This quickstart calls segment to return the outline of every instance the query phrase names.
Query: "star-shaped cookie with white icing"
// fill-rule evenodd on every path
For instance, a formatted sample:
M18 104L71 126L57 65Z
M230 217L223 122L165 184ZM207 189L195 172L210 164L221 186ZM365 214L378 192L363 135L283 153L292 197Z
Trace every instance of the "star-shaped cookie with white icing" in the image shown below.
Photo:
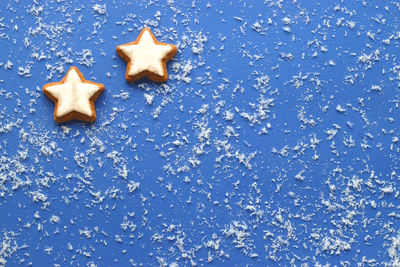
M145 77L157 82L165 82L168 78L168 74L166 68L166 63L173 58L177 51L177 47L175 45L159 42L157 40L148 28L144 28L141 32L136 41L129 43L117 46L116 50L119 56L128 63L125 76L127 81L131 82Z
M94 102L104 90L104 85L85 80L81 72L75 67L71 67L65 77L59 82L55 82L44 85L43 90L44 94L48 97L55 103L54 118L55 122L64 122L75 119L85 121L96 121L96 113L94 105Z

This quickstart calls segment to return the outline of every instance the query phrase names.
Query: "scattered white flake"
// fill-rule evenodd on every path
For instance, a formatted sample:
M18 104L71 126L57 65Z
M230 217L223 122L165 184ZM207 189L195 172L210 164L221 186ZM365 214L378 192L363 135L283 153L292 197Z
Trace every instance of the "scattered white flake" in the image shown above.
M336 107L336 110L341 113L346 111L345 107L344 109L339 103Z
M95 12L101 15L106 14L107 10L106 12L106 4L101 5L99 4L94 4L92 7Z
M154 94L149 94L145 93L144 95L146 102L148 105L152 105L154 97Z
M371 90L377 92L382 92L382 87L378 85L371 85Z
M70 233L71 240L63 246L73 254L62 261L78 264L77 257L86 257L88 266L102 265L97 248L117 242L122 254L129 255L133 244L139 245L148 237L155 244L143 248L150 263L174 267L184 265L230 265L230 258L237 258L235 247L256 265L306 265L311 261L318 267L332 255L339 255L340 264L400 266L400 235L396 225L400 215L397 204L399 175L396 163L400 149L396 121L400 103L396 94L400 79L400 72L395 53L400 37L395 19L400 7L397 2L368 4L364 1L351 8L345 3L318 5L312 10L295 0L288 10L282 0L268 0L261 4L236 3L232 14L211 1L204 6L214 13L213 28L206 30L202 25L207 16L200 16L202 4L197 1L176 5L176 0L165 1L168 8L162 8L157 1L143 1L136 9L155 8L147 18L130 12L129 5L108 7L104 4L92 4L88 13L83 5L72 6L61 0L41 5L37 0L24 9L16 8L21 0L7 3L7 16L0 18L0 40L11 45L0 66L4 74L0 80L0 196L6 209L11 197L26 196L30 206L19 199L18 208L25 212L27 206L38 207L27 220L13 210L4 215L18 220L18 225L9 225L27 241L30 250L54 256L59 252L51 241L52 234ZM41 107L43 80L58 81L72 63L89 67L88 74L101 80L108 79L107 91L112 97L103 98L106 105L98 110L98 123L54 124L51 120L53 105ZM111 39L115 44L130 40L142 27L151 27L158 40L178 45L179 54L167 66L170 80L165 84L112 82L125 72L123 61L103 48ZM4 228L0 237L0 266L18 264L35 265L29 253L16 253L27 245L18 246L16 233ZM87 216L70 217L53 206L59 200L73 208L79 200L89 211ZM41 244L33 246L25 236L31 230L38 231ZM41 75L30 79L34 86L8 79L16 73L21 81L37 73ZM101 58L108 58L114 62L103 66L99 73L94 68ZM133 257L128 261L133 267L148 264L139 261ZM363 251L363 245L375 247L370 256ZM106 29L115 22L116 28L110 37ZM104 221L118 226L103 231ZM75 243L75 239L90 239L85 246ZM115 264L128 264L123 258L114 257ZM231 29L230 33L217 31L221 25ZM178 216L189 211L190 221ZM22 23L26 16L30 16L34 23ZM72 233L74 224L79 224L79 233ZM170 18L173 27L161 26ZM110 12L120 12L118 22ZM97 210L106 215L103 220L97 216ZM331 41L344 39L345 46ZM221 213L227 216L225 222L219 221ZM137 101L136 95L143 95L145 101ZM98 226L90 226L94 217ZM169 208L159 209L159 202Z
M52 215L50 219L50 222L53 223L59 223L60 222L60 218L58 216L54 215Z
M13 63L12 62L8 60L6 64L5 63L4 67L5 70L9 70L13 67Z
M11 256L15 253L16 253L19 248L17 243L15 240L16 235L14 232L10 231L11 232L3 232L0 236L0 266L6 266L7 262L7 259L11 258Z
M78 52L75 54L79 57L77 57L77 62L82 65L84 65L88 67L92 67L95 62L95 61L92 54L92 50L88 49L84 49L80 52Z
M322 251L325 251L329 253L330 254L340 255L343 252L347 251L351 249L351 244L348 242L337 237L333 237L327 236L323 238L321 242L321 247Z
M204 49L204 43L207 42L208 39L206 35L201 32L198 32L194 37L192 48L192 52L195 54L202 54Z
M135 190L139 188L140 184L139 182L131 181L129 181L127 185L128 191L131 193L135 191Z
M31 66L30 64L24 67L18 67L18 74L21 76L26 77L30 77L32 76L31 71Z

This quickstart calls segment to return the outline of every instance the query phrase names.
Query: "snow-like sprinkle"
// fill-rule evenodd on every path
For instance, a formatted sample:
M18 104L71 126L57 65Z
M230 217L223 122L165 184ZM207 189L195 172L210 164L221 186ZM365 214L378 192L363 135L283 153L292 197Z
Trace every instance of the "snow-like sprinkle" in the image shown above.
M3 216L0 231L0 266L32 265L77 266L201 266L205 265L294 266L400 266L399 191L399 109L400 65L398 61L400 4L395 1L327 1L323 2L278 0L256 1L101 1L87 5L79 1L23 1L5 0L0 9L0 114L0 211ZM72 65L79 67L87 79L105 84L106 90L98 99L97 122L89 124L74 122L56 125L53 120L53 104L41 93L44 84L60 80ZM158 41L177 45L178 53L167 65L169 80L164 83L153 83L147 80L134 83L124 82L125 64L115 53L115 45L133 41L144 27L150 27Z

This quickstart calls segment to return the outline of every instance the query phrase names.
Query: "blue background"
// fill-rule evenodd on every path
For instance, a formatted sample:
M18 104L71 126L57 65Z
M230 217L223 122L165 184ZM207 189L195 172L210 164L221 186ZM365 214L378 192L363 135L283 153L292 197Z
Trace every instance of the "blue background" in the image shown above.
M400 262L398 134L399 108L399 4L387 1L318 1L168 1L42 1L9 1L0 2L0 261L8 265L113 266L177 266L196 265L273 266L330 264L347 266L362 265L394 265ZM43 84L61 80L70 66L77 66L86 79L103 83L106 89L96 102L97 119L95 123L70 122L57 125L53 120L54 104L41 92ZM126 63L115 54L116 45L134 41L144 26L150 27L158 40L178 45L178 54L168 64L169 80L163 84L141 81L130 84L124 80ZM128 189L132 182L141 184L134 191ZM145 94L153 98L152 104L146 102Z

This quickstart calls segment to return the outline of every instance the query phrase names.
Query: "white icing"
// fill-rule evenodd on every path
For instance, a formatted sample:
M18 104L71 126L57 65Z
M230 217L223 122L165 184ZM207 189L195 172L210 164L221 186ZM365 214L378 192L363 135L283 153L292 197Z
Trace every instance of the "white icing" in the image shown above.
M124 54L131 59L130 66L130 70L128 74L131 76L137 75L137 74L146 70L154 73L160 76L164 76L164 71L162 63L162 59L169 53L173 50L172 46L167 44L163 45L156 44L154 40L151 35L150 31L146 29L141 36L137 44L119 46Z
M67 75L68 75L64 82L64 83L47 87L46 90L58 100L58 107L56 116L59 117L63 116L73 111L79 112L88 116L92 116L92 111L89 99L99 90L99 86L94 84L88 83L83 82L75 69L71 69Z

